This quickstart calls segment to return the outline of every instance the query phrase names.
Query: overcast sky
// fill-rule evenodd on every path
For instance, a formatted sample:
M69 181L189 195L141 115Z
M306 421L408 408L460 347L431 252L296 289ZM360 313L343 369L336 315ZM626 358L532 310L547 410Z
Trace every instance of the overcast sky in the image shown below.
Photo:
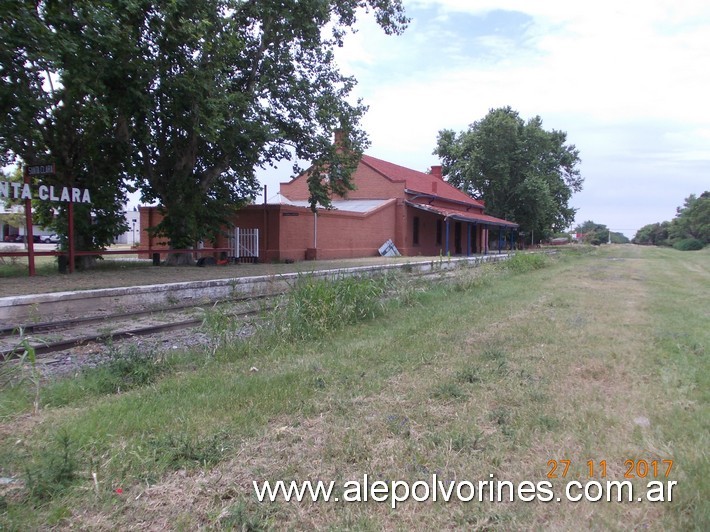
M402 36L386 36L369 16L363 16L337 57L343 71L359 80L354 94L370 107L363 124L372 144L367 154L422 171L440 162L432 155L439 129L452 129L459 132L486 115L490 109L509 105L526 120L539 114L545 129L565 130L569 142L579 148L584 189L573 197L577 224L590 219L631 236L644 224L671 219L687 195L710 189L710 2L706 0L493 0L403 0L411 24ZM288 164L282 173L262 173L270 198L278 189L278 183L289 179Z

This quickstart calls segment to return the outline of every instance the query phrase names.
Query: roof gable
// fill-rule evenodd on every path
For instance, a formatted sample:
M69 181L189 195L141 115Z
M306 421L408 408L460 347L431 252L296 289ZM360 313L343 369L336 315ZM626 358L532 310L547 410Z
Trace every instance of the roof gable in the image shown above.
M392 182L404 182L407 190L435 196L445 199L474 205L482 209L483 203L471 197L442 179L434 175L408 168L367 155L363 155L361 162L365 164L379 173Z

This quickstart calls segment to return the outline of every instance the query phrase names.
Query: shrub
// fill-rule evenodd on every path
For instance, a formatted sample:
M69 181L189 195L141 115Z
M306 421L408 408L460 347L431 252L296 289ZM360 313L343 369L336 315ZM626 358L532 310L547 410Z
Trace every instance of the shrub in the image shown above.
M685 251L695 250L699 250L703 249L704 245L701 241L694 238L686 238L678 241L674 243L673 247L678 250Z
M176 470L193 467L210 467L220 462L231 450L229 443L229 433L224 430L213 434L204 436L190 436L186 434L161 434L149 440L151 446L160 460L169 468Z
M143 352L134 347L130 347L125 353L113 352L107 362L95 368L89 369L84 372L87 387L92 388L95 393L102 394L109 394L124 391L154 383L165 369L164 365L160 364L159 357L152 351Z
M44 449L39 461L26 467L26 484L30 497L38 501L45 501L53 498L72 484L77 479L77 463L74 456L69 436L64 432L57 435L56 446Z
M503 263L503 267L515 273L523 273L544 268L548 265L548 258L546 255L537 253L533 254L527 253L517 253Z
M384 278L346 278L333 281L315 279L311 277L301 277L292 288L282 306L278 310L274 320L280 334L289 339L299 339L316 338L345 325L373 318L383 311L383 301L388 281Z

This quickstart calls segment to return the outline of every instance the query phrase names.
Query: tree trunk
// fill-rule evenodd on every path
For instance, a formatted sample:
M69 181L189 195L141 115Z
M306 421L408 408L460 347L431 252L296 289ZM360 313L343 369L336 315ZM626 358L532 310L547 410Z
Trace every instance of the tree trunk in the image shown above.
M75 212L75 241L74 246L76 251L87 251L96 249L94 246L90 236L82 233L81 226L90 227L90 214L87 211L85 215L89 220L83 224L77 222L80 215ZM74 257L74 268L78 271L84 271L92 268L96 266L101 255L81 255Z
M75 257L74 264L75 270L82 271L90 269L96 266L98 261L99 256L94 255L92 256L79 256Z
M164 265L169 266L193 266L195 263L192 253L169 253L165 261L164 260Z
M170 242L170 247L174 249L195 249L194 238L192 235L190 220L184 216L179 215L181 212L180 205L184 205L186 202L179 201L172 205L166 203L166 214L163 221L166 225L166 232ZM193 253L169 253L164 263L165 265L174 266L194 265Z

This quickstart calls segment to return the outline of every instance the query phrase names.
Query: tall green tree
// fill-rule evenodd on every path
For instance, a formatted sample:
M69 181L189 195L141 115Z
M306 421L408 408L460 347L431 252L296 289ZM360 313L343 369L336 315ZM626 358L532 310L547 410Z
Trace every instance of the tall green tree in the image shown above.
M329 204L331 193L345 193L352 187L350 176L368 140L359 125L366 106L349 100L355 79L340 74L333 55L362 12L372 12L385 33L399 34L408 23L400 0L58 0L8 0L0 4L0 79L0 140L3 162L14 159L31 163L52 160L57 164L56 183L90 188L96 204L80 218L86 224L77 228L94 247L120 230L120 224L97 230L101 220L114 221L131 179L141 188L144 201L159 201L167 214L156 231L169 237L172 247L186 248L213 233L237 205L254 197L259 187L254 169L286 159L314 161L309 181L312 207ZM332 136L337 129L345 132L338 147L333 145Z
M202 238L211 237L238 205L253 198L260 188L255 176L255 169L286 159L314 161L309 180L311 206L329 205L331 193L346 193L351 187L350 175L368 141L358 125L365 109L361 102L350 103L349 96L356 80L340 74L333 56L361 10L371 10L386 33L401 33L407 22L400 0L154 0L135 0L142 10L130 34L133 51L126 59L140 73L126 82L139 96L133 122L132 141L144 201L159 201L165 216L155 232L167 236L174 248L189 248ZM335 130L344 131L340 146L332 145Z
M634 237L633 242L637 244L654 245L675 245L680 241L689 239L696 240L702 245L710 244L710 191L705 191L699 196L692 194L685 198L683 206L676 209L676 216L670 221L646 225L639 229Z
M128 185L130 144L121 103L131 98L122 82L127 73L121 61L108 61L124 48L124 30L116 23L106 2L90 0L75 2L68 0L29 1L25 0L4 0L0 6L0 162L23 164L55 163L57 175L41 177L41 181L49 185L89 188L93 204L75 204L75 239L78 250L101 249L126 229L122 212ZM35 222L67 234L67 204L35 204ZM79 268L87 259L77 258Z
M632 240L633 243L641 245L647 245L666 246L671 245L669 238L669 234L670 222L664 221L665 222L648 224L639 229Z
M519 224L521 230L544 237L563 230L574 221L575 210L568 205L572 194L581 190L583 181L578 168L580 161L579 152L574 145L568 144L566 132L543 129L541 117L537 116L525 122L510 106L491 110L486 116L458 134L452 130L440 130L434 154L440 157L448 181L470 195L485 201L487 212L495 216L513 220Z
M683 207L678 207L675 218L671 221L669 232L671 238L677 240L691 238L696 239L705 244L710 243L710 191L705 191L699 196L692 194L685 199Z

